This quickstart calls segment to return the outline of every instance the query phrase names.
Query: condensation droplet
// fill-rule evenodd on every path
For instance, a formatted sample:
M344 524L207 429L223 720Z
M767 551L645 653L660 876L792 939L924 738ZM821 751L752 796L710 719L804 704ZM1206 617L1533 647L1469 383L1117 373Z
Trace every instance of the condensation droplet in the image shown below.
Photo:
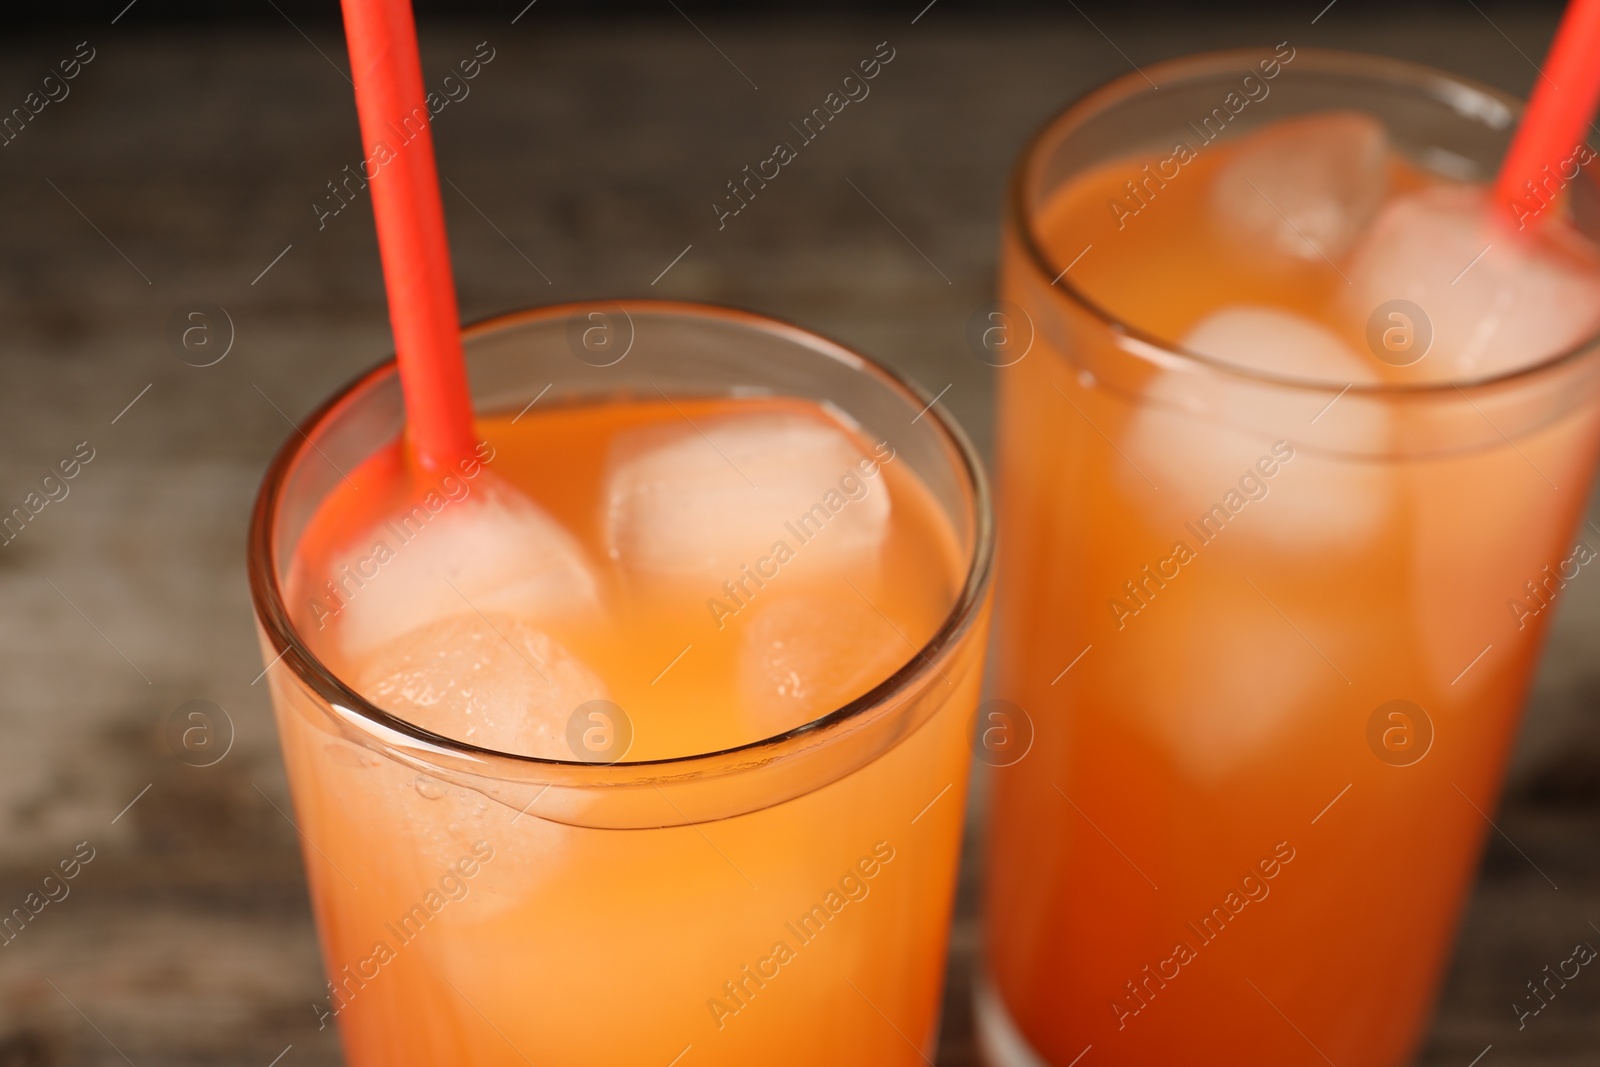
M1080 369L1076 375L1078 383L1085 389L1094 389L1097 384L1096 376L1090 371L1086 369Z
M418 775L414 783L417 793L426 799L435 800L443 798L447 791L441 783L425 775Z

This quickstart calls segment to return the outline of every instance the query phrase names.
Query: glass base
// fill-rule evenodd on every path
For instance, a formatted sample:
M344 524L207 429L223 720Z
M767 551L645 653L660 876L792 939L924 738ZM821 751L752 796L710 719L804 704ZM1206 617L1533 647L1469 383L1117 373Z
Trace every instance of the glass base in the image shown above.
M977 1043L982 1062L989 1067L1052 1067L1049 1063L1034 1050L1010 1016L996 989L984 974L975 980L973 999Z

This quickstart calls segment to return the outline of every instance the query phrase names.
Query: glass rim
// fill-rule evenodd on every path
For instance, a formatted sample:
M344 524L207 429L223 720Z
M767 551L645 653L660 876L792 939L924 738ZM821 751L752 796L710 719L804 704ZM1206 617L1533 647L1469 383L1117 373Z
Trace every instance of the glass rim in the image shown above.
M1600 333L1589 334L1575 344L1523 367L1474 378L1404 383L1329 383L1260 371L1194 352L1121 319L1075 286L1048 254L1036 229L1037 215L1027 207L1028 186L1048 150L1082 122L1123 101L1155 91L1156 76L1175 82L1206 74L1238 72L1240 62L1262 59L1261 49L1241 48L1198 53L1155 63L1108 80L1083 93L1045 121L1024 143L1008 181L1004 204L1007 227L1018 240L1033 276L1056 294L1051 297L1072 304L1121 337L1137 358L1236 380L1322 394L1342 391L1379 398L1432 398L1451 393L1485 392L1555 371L1594 353ZM1306 47L1294 49L1295 66L1282 71L1292 76L1309 72L1351 75L1422 91L1463 113L1463 92L1505 112L1511 125L1520 118L1524 105L1519 98L1476 80L1413 61L1347 50Z
M429 731L376 706L350 687L312 651L289 616L273 556L274 531L289 473L314 445L312 434L367 395L376 384L398 374L393 354L349 380L295 425L268 465L254 502L247 539L247 572L254 613L276 657L268 666L285 666L344 722L352 716L363 725L424 744L430 752L464 760L472 772L495 778L528 780L528 770L549 770L553 776L533 778L533 782L584 787L621 786L718 773L719 764L734 761L728 772L760 766L833 733L922 684L939 672L939 664L970 630L985 603L994 570L995 539L990 487L980 457L962 428L939 409L936 398L900 374L849 347L798 325L757 312L729 306L687 301L632 298L562 302L493 315L462 326L463 342L523 325L605 308L715 320L768 332L869 375L923 409L950 450L973 512L972 543L961 587L938 629L901 666L862 695L798 726L736 746L655 759L602 763L534 756L480 746Z

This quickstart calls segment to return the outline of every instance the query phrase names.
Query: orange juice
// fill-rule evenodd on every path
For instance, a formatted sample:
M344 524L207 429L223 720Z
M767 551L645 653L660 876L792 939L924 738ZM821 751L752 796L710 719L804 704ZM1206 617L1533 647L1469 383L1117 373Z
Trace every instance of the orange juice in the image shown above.
M342 709L360 698L328 698L307 667L270 672L329 981L313 1010L339 1030L351 1064L915 1064L932 1057L982 644L948 624L968 580L974 529L959 530L917 471L922 462L819 403L777 396L701 397L645 395L552 401L480 419L478 452L444 473L411 471L394 443L337 474L280 568L284 610L327 669L405 723L392 727ZM503 584L461 559L428 573L440 550L495 544L465 539L451 512L480 523L513 492L569 564L585 568L520 601L504 587L532 588L514 558ZM827 476L804 487L770 527L749 517L804 463ZM762 451L762 433L814 450L780 462ZM454 609L422 580L441 577L463 595ZM632 308L636 321L685 315ZM324 461L303 448L308 470Z
M1361 244L1275 253L1218 223L1214 195L1221 176L1254 141L1201 142L1175 177L1139 184L1169 153L1132 155L1085 167L1031 207L1030 236L1008 233L1001 291L1036 337L1029 353L1000 373L1002 585L995 693L1027 709L1036 734L1029 754L997 772L988 838L986 992L979 998L989 1056L998 1064L1246 1063L1397 1067L1416 1049L1489 824L1516 721L1554 601L1595 552L1575 531L1592 474L1597 432L1591 375L1568 390L1524 384L1402 389L1443 376L1435 363L1400 367L1367 348ZM1349 363L1334 377L1271 346L1256 360L1196 341L1207 318L1232 305L1286 312ZM1380 161L1385 205L1454 185L1391 149Z

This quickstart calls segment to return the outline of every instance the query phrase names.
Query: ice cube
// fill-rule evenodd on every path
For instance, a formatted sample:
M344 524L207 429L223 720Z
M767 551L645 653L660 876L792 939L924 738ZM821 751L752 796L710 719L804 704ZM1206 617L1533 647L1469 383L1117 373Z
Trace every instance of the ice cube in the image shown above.
M1254 133L1240 143L1235 154L1217 174L1210 194L1215 222L1223 233L1251 248L1270 248L1277 253L1309 260L1338 259L1350 249L1379 210L1386 188L1387 140L1383 126L1371 116L1355 112L1324 112L1277 122Z
M487 918L525 904L531 891L560 866L561 854L570 830L541 817L540 790L483 789L469 774L454 778L446 769L433 774L391 757L299 724L292 735L317 739L316 746L292 746L292 751L312 750L328 800L347 812L357 812L374 839L392 842L384 847L346 849L338 858L339 867L364 890L375 883L405 896L389 916L409 914L410 905L435 890L454 891L448 906L456 921ZM350 664L346 676L357 691L388 712L434 733L499 751L571 760L568 725L574 711L590 700L607 698L607 686L585 664L527 620L501 613L470 614L435 620L390 641ZM493 848L492 859L472 876L455 877L463 860L483 857L482 842Z
M1509 372L1570 348L1600 328L1600 256L1559 220L1552 220L1534 235L1510 233L1492 218L1488 189L1472 186L1441 186L1399 198L1387 205L1346 268L1351 284L1344 308L1354 329L1361 330L1381 304L1406 299L1421 308L1431 324L1433 339L1427 355L1403 371L1412 380L1472 379Z
M1353 351L1333 331L1316 322L1280 308L1251 305L1238 305L1222 307L1195 324L1180 342L1182 348L1216 360L1282 378L1292 378L1332 385L1377 381L1378 375L1374 362Z
M526 755L569 760L580 757L572 752L567 737L568 722L581 704L609 698L605 683L569 651L525 619L507 614L470 612L440 619L416 628L374 650L357 665L353 677L356 690L383 709L431 732L486 748Z
M767 736L799 726L834 710L878 685L918 651L894 625L858 592L842 582L836 594L813 590L757 606L741 635L740 692L755 736Z
M1199 372L1161 371L1149 384L1129 423L1123 448L1129 463L1119 464L1121 484L1192 548L1225 526L1227 535L1295 552L1355 546L1376 532L1391 511L1396 489L1392 477L1379 466L1296 446L1314 427L1338 442L1340 453L1367 454L1383 450L1390 432L1386 416L1376 405L1336 400L1332 387L1376 380L1375 362L1355 353L1327 328L1281 309L1240 305L1222 308L1197 324L1182 340L1182 347L1209 358L1273 376L1323 383L1327 390L1303 390L1246 379L1229 380Z
M1257 773L1290 748L1293 733L1327 725L1307 721L1307 712L1346 684L1317 650L1321 648L1336 664L1344 660L1343 648L1358 641L1365 628L1356 617L1343 620L1306 610L1308 605L1286 599L1270 580L1258 575L1294 624L1235 572L1227 569L1192 575L1201 584L1173 587L1158 594L1107 648L1111 656L1101 668L1124 695L1117 717L1149 738L1175 766L1192 778L1211 785L1253 765Z
M421 505L381 523L330 568L329 578L338 594L331 617L318 612L318 623L333 632L343 658L358 659L416 627L457 614L502 611L539 620L597 610L599 600L595 575L580 545L550 515L515 488L496 481L485 470L468 496L444 503L436 513Z
M321 761L317 773L324 804L337 804L348 832L366 836L364 842L330 850L339 872L325 871L327 877L361 887L376 885L399 897L395 907L371 922L404 920L412 932L423 917L411 909L417 903L434 912L445 905L431 891L447 896L451 923L489 918L525 904L531 891L561 869L568 828L540 817L541 786L491 797L462 783L429 774L346 740L327 740L312 757ZM380 938L392 935L375 930Z
M821 420L782 412L710 418L681 426L655 427L620 437L612 453L604 530L610 555L630 572L659 579L736 579L744 565L754 566L781 541L805 568L834 567L872 558L886 535L890 504L888 490L878 476L879 454L868 455L843 429Z

